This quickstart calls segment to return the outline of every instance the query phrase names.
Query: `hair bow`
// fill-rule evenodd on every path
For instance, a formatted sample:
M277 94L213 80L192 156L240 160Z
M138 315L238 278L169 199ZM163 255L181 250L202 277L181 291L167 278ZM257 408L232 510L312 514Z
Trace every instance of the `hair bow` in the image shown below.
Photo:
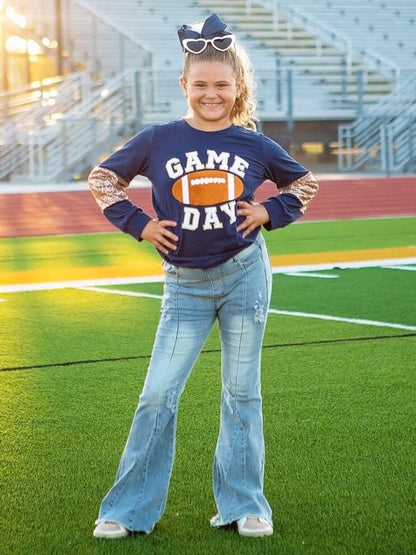
M220 18L217 14L213 14L204 21L201 29L199 31L200 24L188 25L184 24L178 31L178 36L183 49L191 52L197 54L203 51L209 43L218 50L224 51L229 49L233 45L235 38L233 34L225 30L227 26Z

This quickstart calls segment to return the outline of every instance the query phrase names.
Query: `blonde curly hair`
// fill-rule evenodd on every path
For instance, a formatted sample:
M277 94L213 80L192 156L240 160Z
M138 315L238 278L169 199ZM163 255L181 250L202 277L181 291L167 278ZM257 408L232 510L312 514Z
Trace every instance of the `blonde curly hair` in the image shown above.
M256 109L256 104L254 96L255 89L254 72L251 62L244 48L240 45L236 44L231 48L225 51L216 50L212 45L208 44L203 52L196 54L189 52L185 52L184 61L182 72L182 77L186 82L189 70L193 63L198 62L215 61L227 64L231 67L236 80L241 82L241 93L236 99L235 103L230 115L230 119L232 123L256 131L255 113Z

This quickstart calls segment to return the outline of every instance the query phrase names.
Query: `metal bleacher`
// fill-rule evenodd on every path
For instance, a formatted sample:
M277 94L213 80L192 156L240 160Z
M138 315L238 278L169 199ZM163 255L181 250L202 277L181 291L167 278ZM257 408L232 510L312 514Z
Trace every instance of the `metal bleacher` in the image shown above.
M62 37L65 73L57 79L48 79L0 95L0 180L68 180L90 167L105 152L111 151L117 144L136 130L141 120L140 83L135 69L146 68L150 62L151 54L138 43L131 40L115 26L98 17L90 10L71 0L62 2ZM40 3L20 0L28 21L26 35L55 37L55 0L44 0Z
M363 65L359 53L354 50L347 35L324 23L306 12L295 9L291 2L232 0L222 7L220 0L200 0L199 3L219 10L230 21L234 23L239 33L260 45L275 56L282 86L287 88L289 71L293 93L290 110L283 110L285 118L289 113L296 119L351 119L364 107L375 103L393 88L396 81L396 73L389 69L385 74L381 73L378 67L368 67ZM261 85L261 66L257 70ZM263 119L268 118L269 114L261 114ZM275 113L270 113L271 118L275 118ZM288 105L285 99L282 106Z
M312 28L316 19L347 37L353 54L365 67L376 69L383 75L394 77L394 86L389 94L383 94L374 106L364 105L353 122L340 124L338 130L339 170L350 171L369 169L377 169L387 173L416 172L416 2L412 0L368 0L364 3L360 0L316 0L312 2L304 0L279 0L280 8L286 9L308 28Z
M416 59L415 27L416 15L416 0L347 0L257 0L177 0L173 2L166 0L62 0L62 40L65 56L65 74L48 90L42 83L36 96L28 89L21 91L25 101L20 109L13 112L13 103L19 104L18 94L2 94L2 105L7 107L0 119L0 179L18 179L67 180L88 170L99 157L109 152L143 126L179 117L187 111L178 83L183 56L175 33L182 23L202 20L210 13L217 12L237 34L249 53L256 71L258 115L261 122L286 121L289 129L298 121L322 120L339 122L340 168L346 171L378 166L385 171L409 171L415 159L415 124L409 125L409 113L413 118L415 99L411 83ZM55 0L20 0L32 29L39 36L53 36ZM395 157L387 153L390 147Z
M347 36L351 44L353 51L369 64L373 64L383 72L396 68L400 70L413 68L416 62L416 43L414 37L416 29L416 3L412 0L349 0L315 0L311 2L307 0L279 0L280 7L288 9L295 13L297 12L325 23L329 27L342 33Z

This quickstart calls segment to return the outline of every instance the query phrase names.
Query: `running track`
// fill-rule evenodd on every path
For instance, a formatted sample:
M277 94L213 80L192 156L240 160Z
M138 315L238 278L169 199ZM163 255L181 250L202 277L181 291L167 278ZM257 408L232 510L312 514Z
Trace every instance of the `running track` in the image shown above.
M12 237L104 232L115 230L102 215L85 183L85 190L40 191L41 186L33 186L38 192L19 193L17 184L12 193L6 184L0 184L0 238ZM306 221L315 221L416 215L416 176L362 178L364 177L318 176L320 191L301 220ZM129 198L147 212L152 215L150 188L145 187L128 189ZM263 200L276 192L275 185L269 182L262 185L257 191L256 200Z

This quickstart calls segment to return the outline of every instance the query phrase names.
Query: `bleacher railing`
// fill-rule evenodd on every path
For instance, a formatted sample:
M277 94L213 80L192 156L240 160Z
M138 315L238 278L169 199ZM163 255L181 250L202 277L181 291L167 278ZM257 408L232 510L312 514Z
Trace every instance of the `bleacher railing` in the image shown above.
M137 84L135 72L127 72L113 80L97 94L91 96L86 103L79 107L77 111L70 114L60 120L54 138L48 137L44 130L39 133L32 142L33 146L38 145L37 149L38 155L33 157L33 167L29 169L29 174L41 176L47 179L58 179L63 180L72 178L74 174L96 164L104 151L111 152L121 140L120 133L124 135L130 126L134 128L140 119L140 104L137 98ZM31 148L35 154L37 148Z
M136 126L141 119L141 105L139 81L137 72L130 71L122 74L97 91L95 84L85 82L75 97L72 94L72 104L67 107L67 90L62 96L62 105L60 95L56 96L55 112L47 114L47 120L42 106L33 117L25 117L23 121L13 122L2 128L0 147L0 179L5 179L13 175L26 175L29 179L58 180L70 179L90 163L95 163L104 149L113 150L119 140L119 133L132 125Z
M78 72L65 76L59 76L51 78L46 78L41 81L32 83L26 86L19 87L7 92L0 92L0 125L12 121L16 124L24 120L36 118L37 121L45 120L56 112L56 102L59 97L59 103L63 110L72 105L77 96L81 101L83 88L88 88L91 80L85 72Z
M76 73L72 75L43 80L25 87L21 87L10 92L0 94L0 179L4 179L24 167L29 161L29 152L24 146L31 132L30 128L39 128L53 126L60 117L90 95L93 84L86 73Z
M338 138L339 148L338 162L340 171L351 171L370 166L379 166L386 174L405 170L415 166L416 152L416 73L413 73L402 85L398 85L395 90L372 109L367 111L352 123L340 125Z

